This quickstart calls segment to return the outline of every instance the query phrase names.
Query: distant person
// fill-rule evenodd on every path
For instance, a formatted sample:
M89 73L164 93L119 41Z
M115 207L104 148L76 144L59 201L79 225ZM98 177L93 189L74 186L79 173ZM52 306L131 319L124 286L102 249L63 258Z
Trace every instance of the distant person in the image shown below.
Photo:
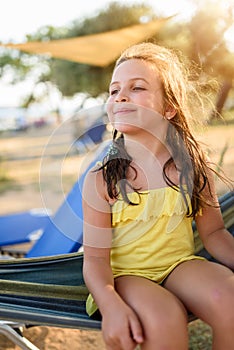
M29 126L24 115L20 115L16 118L15 123L16 126L15 127L16 131L25 131L27 130Z
M214 186L214 171L210 162L206 157L200 145L193 135L189 125L194 105L197 109L196 97L200 98L194 84L189 80L185 67L174 53L170 50L151 43L142 43L126 49L117 61L110 85L110 94L107 104L108 117L113 126L113 141L108 153L101 163L90 170L85 180L83 194L84 234L84 278L90 293L87 302L87 312L92 318L101 317L103 337L108 350L132 350L140 343L142 350L152 350L163 349L183 350L188 349L187 309L211 326L213 333L213 350L234 350L234 238L225 228ZM223 265L207 261L204 257L195 256L192 226L192 219L195 219L198 231L205 247Z

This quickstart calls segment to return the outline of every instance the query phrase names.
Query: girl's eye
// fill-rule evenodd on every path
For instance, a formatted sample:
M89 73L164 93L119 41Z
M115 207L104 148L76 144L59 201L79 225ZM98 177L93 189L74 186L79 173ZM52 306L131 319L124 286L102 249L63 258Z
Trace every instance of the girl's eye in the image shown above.
M146 89L140 86L136 86L132 87L132 90L135 91L139 91L146 90ZM120 89L116 89L118 88L114 89L110 91L110 95L114 95L119 93L118 92L120 91Z
M136 86L132 89L135 90L144 90L146 89L140 86Z
M118 93L118 90L116 89L111 91L110 90L110 95L116 95L114 94Z

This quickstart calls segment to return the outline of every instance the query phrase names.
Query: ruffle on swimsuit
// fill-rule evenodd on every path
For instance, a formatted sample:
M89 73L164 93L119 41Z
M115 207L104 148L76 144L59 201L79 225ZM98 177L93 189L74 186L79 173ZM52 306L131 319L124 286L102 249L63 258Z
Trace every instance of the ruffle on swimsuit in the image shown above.
M134 206L128 204L122 200L119 200L113 205L112 210L113 226L120 222L130 220L145 221L149 221L152 217L156 218L163 215L166 216L179 215L183 215L186 211L185 203L180 193L175 190L173 190L169 187L168 187L145 191L141 191L140 193L133 192L128 194L129 199L134 203L138 204ZM177 199L175 202L175 196L177 193Z
M158 220L164 217L166 226L164 228L165 232L169 233L174 230L180 220L181 221L186 216L187 210L185 202L180 192L170 187L165 187L138 193L135 192L127 194L130 200L138 205L129 205L122 200L118 200L112 207L112 224L113 228L129 225L131 222L139 227L140 223L142 222L146 223L151 222L155 223ZM189 204L190 202L189 195L185 195ZM143 225L143 234L145 230Z

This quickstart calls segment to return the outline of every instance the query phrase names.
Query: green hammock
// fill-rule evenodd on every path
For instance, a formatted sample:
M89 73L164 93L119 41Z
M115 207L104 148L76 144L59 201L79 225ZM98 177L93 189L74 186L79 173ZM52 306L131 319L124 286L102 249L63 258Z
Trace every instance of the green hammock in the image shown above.
M24 258L4 260L0 260L0 319L9 321L18 322L25 325L51 326L78 329L100 329L101 325L100 321L90 319L86 313L85 308L85 303L88 293L88 291L84 283L82 272L83 258L83 253L69 253L71 254L57 256L34 258ZM224 195L219 199L226 228L234 235L234 192L232 191ZM210 260L214 260L203 247L198 235L194 224L193 228L194 230L196 253L204 256ZM195 318L190 314L190 320ZM30 349L30 347L26 347L23 349Z

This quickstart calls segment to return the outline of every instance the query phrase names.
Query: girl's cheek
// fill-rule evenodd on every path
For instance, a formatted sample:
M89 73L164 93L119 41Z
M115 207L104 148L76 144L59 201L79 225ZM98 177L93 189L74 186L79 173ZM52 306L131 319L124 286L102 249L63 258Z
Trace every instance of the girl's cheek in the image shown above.
M109 109L113 106L114 101L114 97L111 95L107 98L106 105L106 109L109 113Z
M112 125L114 122L114 120L113 113L107 113L108 117L109 120Z
M110 121L111 123L113 120L113 103L110 102L110 98L108 98L106 105L106 111L108 118Z

